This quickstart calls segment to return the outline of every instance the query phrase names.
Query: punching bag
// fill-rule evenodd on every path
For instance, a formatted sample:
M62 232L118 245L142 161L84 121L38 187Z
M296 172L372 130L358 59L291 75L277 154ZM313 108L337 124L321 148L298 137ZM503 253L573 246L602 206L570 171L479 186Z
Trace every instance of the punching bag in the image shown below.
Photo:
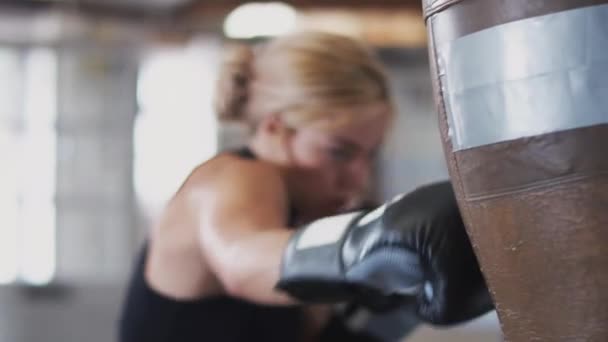
M562 0L428 0L423 3L429 36L429 45L435 100L440 118L440 128L450 173L469 235L494 299L506 341L517 342L543 341L550 342L608 342L608 1Z

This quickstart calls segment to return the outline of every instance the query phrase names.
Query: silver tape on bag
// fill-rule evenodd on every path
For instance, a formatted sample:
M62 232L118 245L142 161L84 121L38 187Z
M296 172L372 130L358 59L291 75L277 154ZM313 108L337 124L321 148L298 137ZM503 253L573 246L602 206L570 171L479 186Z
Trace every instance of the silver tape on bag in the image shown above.
M454 150L461 150L536 135L608 123L608 5L597 5L530 18L497 26L462 37L438 48L438 63L451 137Z

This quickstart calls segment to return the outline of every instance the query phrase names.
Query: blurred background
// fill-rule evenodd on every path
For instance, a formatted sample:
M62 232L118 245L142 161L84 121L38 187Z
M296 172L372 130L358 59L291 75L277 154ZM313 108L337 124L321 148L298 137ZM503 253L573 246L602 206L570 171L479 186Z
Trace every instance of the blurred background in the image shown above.
M383 198L447 176L432 98L425 30L419 0L300 0L256 3L233 0L1 0L0 5L0 342L114 342L116 320L133 260L152 221L192 168L220 151L243 143L247 132L238 125L217 123L211 108L214 82L224 48L232 41L255 41L297 30L313 29L333 31L362 38L375 48L390 73L400 113L378 163L377 181ZM444 330L421 327L406 341L501 341L500 332L494 312L466 326Z

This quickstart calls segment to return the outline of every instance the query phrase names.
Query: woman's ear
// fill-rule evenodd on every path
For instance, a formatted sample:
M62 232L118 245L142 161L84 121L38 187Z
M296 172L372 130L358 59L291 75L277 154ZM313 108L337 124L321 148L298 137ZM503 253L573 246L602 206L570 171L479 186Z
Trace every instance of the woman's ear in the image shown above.
M290 163L292 160L291 141L295 130L286 125L279 113L267 115L258 123L258 130L272 142L273 147L272 149L277 157L284 162Z
M279 113L274 114L266 115L261 121L258 126L263 132L269 136L279 137L283 140L290 137L294 132L294 130L287 126Z
M269 133L270 135L281 134L286 128L284 122L279 114L269 114L264 117L259 124L259 126L265 133Z

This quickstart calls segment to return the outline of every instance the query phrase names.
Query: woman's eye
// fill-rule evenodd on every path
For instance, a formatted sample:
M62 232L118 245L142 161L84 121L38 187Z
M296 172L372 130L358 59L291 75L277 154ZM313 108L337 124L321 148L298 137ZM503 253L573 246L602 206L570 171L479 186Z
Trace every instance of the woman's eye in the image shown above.
M342 148L329 148L328 153L333 160L338 161L347 161L351 159L353 154L352 151Z

